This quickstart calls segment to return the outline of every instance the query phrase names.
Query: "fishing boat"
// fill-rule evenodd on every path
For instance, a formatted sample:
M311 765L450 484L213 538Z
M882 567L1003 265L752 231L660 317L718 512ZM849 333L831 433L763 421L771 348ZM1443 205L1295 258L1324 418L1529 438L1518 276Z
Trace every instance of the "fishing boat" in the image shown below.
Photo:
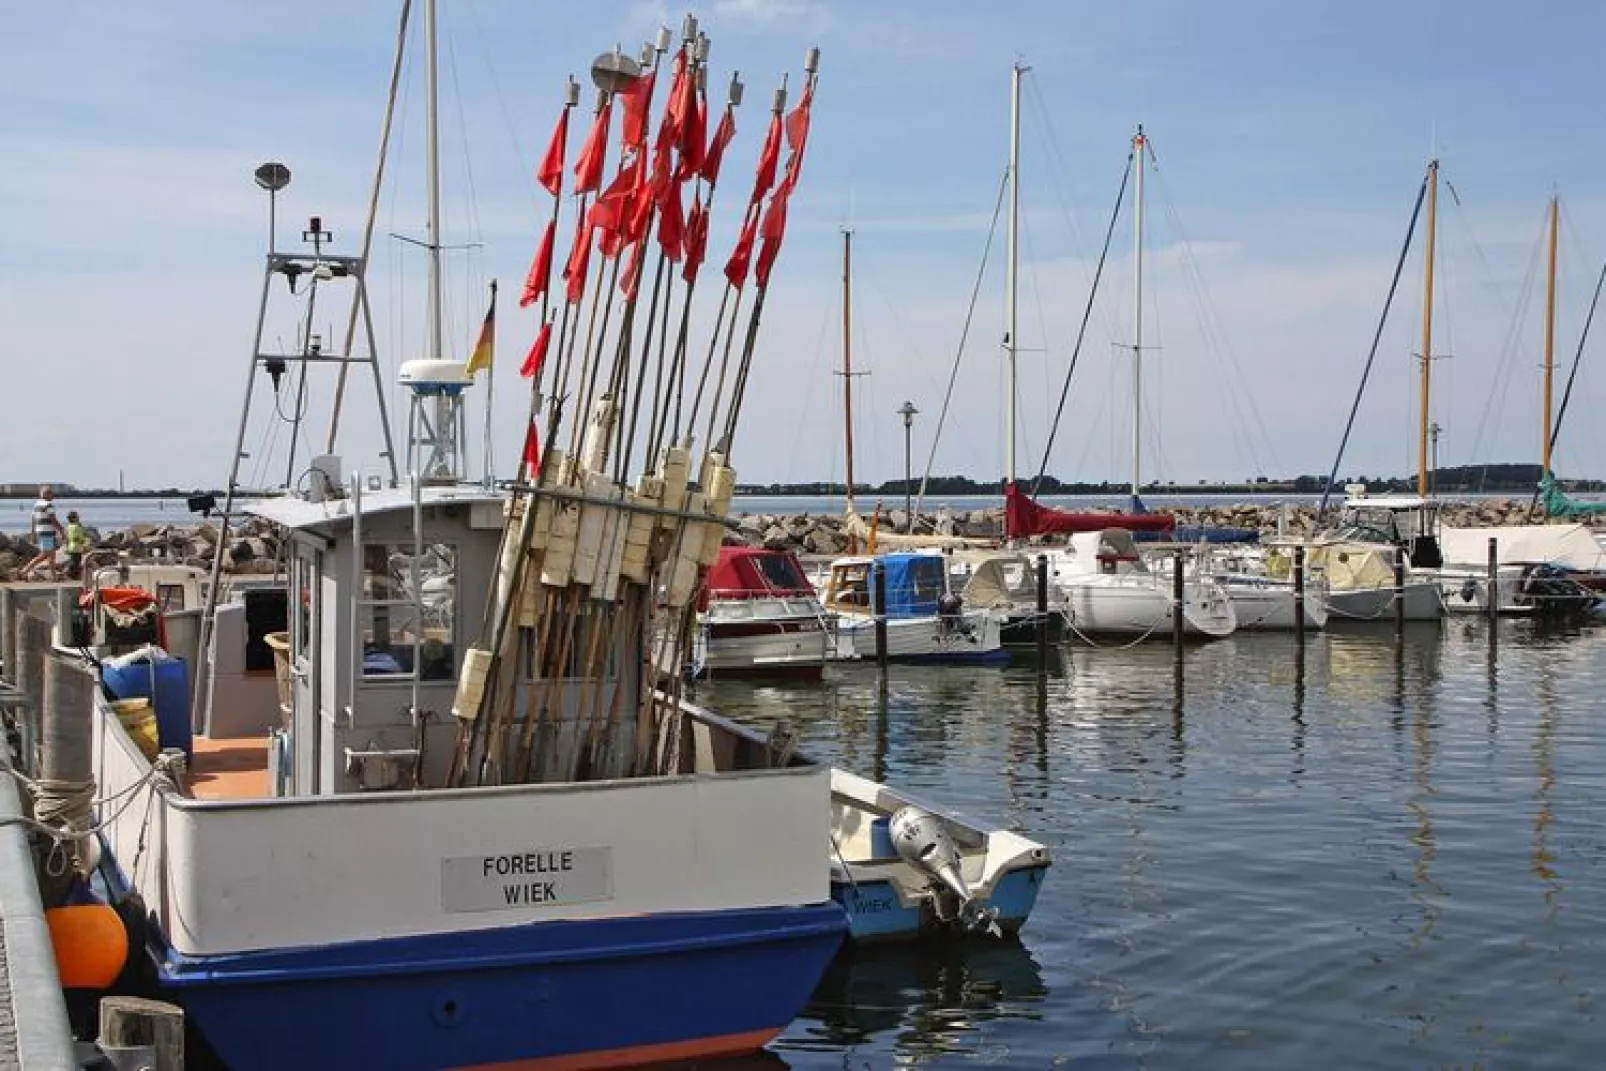
M693 676L753 676L819 680L826 662L857 658L849 637L838 632L836 616L827 612L793 552L741 546L723 546L706 580L699 609L690 670Z
M988 610L968 606L952 589L946 557L937 552L896 552L878 556L860 555L834 559L822 591L822 602L827 610L837 615L839 632L848 636L862 659L879 657L878 629L885 628L888 660L911 662L1001 662L1009 659L1001 638L1002 617Z
M694 614L699 580L714 563L735 474L728 464L755 334L779 237L768 231L738 365L705 402L723 418L721 433L698 458L663 404L646 415L666 427L632 484L621 481L632 392L587 391L588 364L606 369L618 323L551 373L545 438L532 436L508 491L468 478L463 426L476 363L488 366L495 302L470 361L453 360L442 347L438 170L430 92L429 351L400 369L410 399L405 478L397 478L374 347L325 353L303 332L290 353L267 349L260 321L223 514L225 527L243 515L276 525L287 548L288 574L275 599L230 601L214 575L203 617L203 710L192 761L142 752L104 698L96 700L92 762L104 807L97 884L144 936L136 947L156 993L182 1005L203 1046L230 1068L611 1066L749 1052L764 1045L803 1005L848 928L820 855L831 836L831 770L654 686L648 649L655 613ZM258 374L280 384L331 359L372 373L385 444L379 474L342 476L339 454L322 454L297 492L242 502L240 460ZM615 52L593 65L599 108L579 167L600 166L611 106L638 107L658 74L671 81L667 167L706 213L715 183L705 167L686 166L688 115L701 114L707 42L690 17L678 41L664 31L640 64ZM317 220L311 255L269 249L263 289L288 276L308 315L314 294L353 283L352 324L367 316L366 255L335 256ZM746 218L795 187L818 65L811 51L801 100L789 115L779 93L770 114L773 145L785 124L793 130L784 186L756 188ZM564 303L553 351L568 356L584 295ZM235 638L253 661L251 688L228 679ZM426 77L435 85L435 4L425 4ZM571 93L550 151L561 181ZM640 163L647 139L626 123L623 153ZM277 195L289 171L273 164L258 179ZM573 392L578 419L565 427L559 400ZM668 295L653 295L651 311L668 315ZM298 422L307 408L275 398ZM532 369L532 418L542 376ZM612 255L645 245L639 232Z

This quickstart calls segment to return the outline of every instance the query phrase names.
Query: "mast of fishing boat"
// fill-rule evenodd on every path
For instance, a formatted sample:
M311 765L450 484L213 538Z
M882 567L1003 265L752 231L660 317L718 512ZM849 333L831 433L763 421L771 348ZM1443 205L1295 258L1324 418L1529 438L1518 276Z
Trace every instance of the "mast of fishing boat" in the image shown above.
M1013 484L1016 478L1017 317L1017 278L1019 211L1019 135L1020 91L1022 74L1028 69L1017 61L1012 67L1009 175L1010 201L1007 231L1006 324L1004 343L1006 360L1005 391L1006 432L1005 473L1006 485Z
M1142 293L1144 237L1144 187L1146 139L1140 123L1133 139L1133 152L1136 172L1134 220L1134 308L1133 312L1132 379L1131 497L1133 510L1137 510L1140 500L1141 468L1141 362L1143 321L1142 314Z
M1542 477L1550 475L1552 450L1552 409L1553 351L1556 303L1556 270L1559 204L1559 198L1553 195L1550 205L1547 289L1544 340Z
M438 108L436 0L425 0L426 101L426 155L429 241L427 246L428 256L429 315L428 330L429 344L428 359L442 360L442 321L440 194Z
M1429 483L1429 438L1433 293L1436 239L1436 202L1439 162L1436 158L1428 164L1427 226L1424 259L1424 292L1420 381L1419 469L1417 491L1419 496L1426 497Z
M843 228L843 378L844 390L846 507L851 511L854 507L853 435L852 396L851 386L853 375L851 360L851 229Z

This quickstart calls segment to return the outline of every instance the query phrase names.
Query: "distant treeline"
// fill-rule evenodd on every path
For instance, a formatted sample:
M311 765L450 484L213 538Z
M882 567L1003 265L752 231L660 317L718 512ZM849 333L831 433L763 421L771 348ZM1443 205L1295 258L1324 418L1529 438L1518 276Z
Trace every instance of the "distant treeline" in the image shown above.
M1530 492L1537 486L1541 470L1538 464L1491 464L1440 468L1430 474L1430 490L1440 494L1469 493ZM1321 494L1326 482L1326 476L1302 475L1289 479L1257 477L1240 482L1199 481L1191 484L1156 482L1145 484L1142 490L1151 494ZM739 484L736 492L751 496L841 496L846 490L842 482ZM981 496L1001 494L1001 481L977 481L963 475L933 477L926 482L927 496ZM1046 495L1120 495L1130 486L1126 481L1065 481L1045 475L1038 493ZM1334 488L1341 493L1346 483L1364 483L1372 493L1414 493L1417 489L1417 478L1358 475L1341 477ZM855 482L855 496L904 496L905 480L890 480L879 485ZM1578 491L1606 491L1606 482L1595 480L1566 480L1567 488ZM1030 488L1030 479L1020 481Z

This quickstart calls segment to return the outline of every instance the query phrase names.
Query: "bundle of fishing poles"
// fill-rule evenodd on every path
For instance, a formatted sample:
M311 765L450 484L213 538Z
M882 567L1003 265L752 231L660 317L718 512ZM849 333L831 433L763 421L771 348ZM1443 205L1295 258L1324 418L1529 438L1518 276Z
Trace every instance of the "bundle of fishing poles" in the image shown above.
M634 58L617 50L599 57L590 71L598 92L590 128L571 168L566 158L570 116L580 101L574 80L536 176L552 207L519 303L541 306L540 326L520 373L530 379L529 413L519 477L511 489L494 584L477 642L465 655L453 709L457 730L449 787L658 775L680 771L685 733L681 688L706 572L717 560L736 476L730 464L772 270L784 236L787 206L800 177L818 71L818 49L807 52L802 92L789 113L785 78L773 95L767 131L707 342L692 339L692 311L725 151L733 137L743 84L733 75L720 120L709 132L709 39L688 15L677 43L666 28ZM569 203L570 251L554 279L554 248ZM620 115L616 166L604 184L614 112ZM650 121L657 90L666 92L655 132ZM752 301L742 320L751 267Z

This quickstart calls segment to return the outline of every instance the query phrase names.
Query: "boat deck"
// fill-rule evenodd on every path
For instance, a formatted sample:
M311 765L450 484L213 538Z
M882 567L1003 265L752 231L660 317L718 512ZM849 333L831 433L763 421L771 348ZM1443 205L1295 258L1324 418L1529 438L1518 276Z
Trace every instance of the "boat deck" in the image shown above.
M193 756L190 766L189 784L192 795L200 800L233 800L263 798L269 796L267 737L253 737L219 739L197 736L193 742Z

